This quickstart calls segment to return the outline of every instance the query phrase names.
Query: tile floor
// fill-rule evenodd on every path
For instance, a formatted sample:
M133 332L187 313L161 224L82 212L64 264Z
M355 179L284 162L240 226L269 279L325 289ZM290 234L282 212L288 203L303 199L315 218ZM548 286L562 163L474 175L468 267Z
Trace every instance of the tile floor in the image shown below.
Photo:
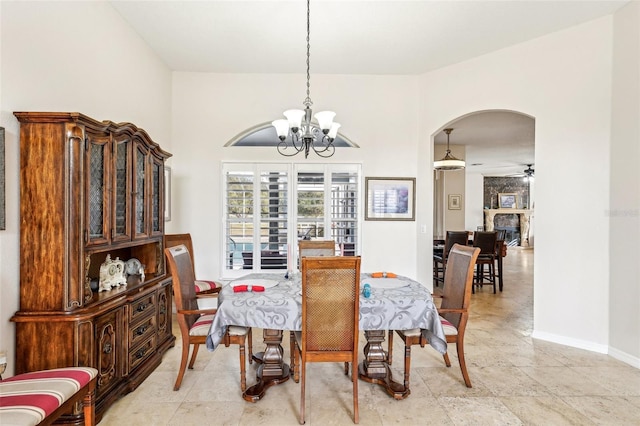
M505 261L505 290L496 296L488 286L472 296L471 316L466 334L466 357L473 389L464 386L453 345L450 350L452 368L446 368L441 356L434 349L414 347L412 352L411 395L403 401L394 401L377 385L359 381L360 425L521 425L640 425L640 370L604 355L532 339L532 285L533 255L531 250L510 249ZM186 372L181 389L177 392L172 391L180 358L179 342L165 356L162 363L138 389L116 402L103 417L99 425L297 425L301 386L292 380L271 388L264 399L256 403L246 402L241 398L237 347L221 348L212 353L202 348L193 369ZM308 425L352 425L351 383L344 377L340 364L309 364L308 371L306 421ZM399 381L402 376L403 344L395 338L393 371ZM258 351L262 347L260 330L254 330L254 346ZM254 364L248 367L247 381L250 386L255 380ZM284 339L285 358L289 356L288 340ZM180 333L175 324L174 333Z

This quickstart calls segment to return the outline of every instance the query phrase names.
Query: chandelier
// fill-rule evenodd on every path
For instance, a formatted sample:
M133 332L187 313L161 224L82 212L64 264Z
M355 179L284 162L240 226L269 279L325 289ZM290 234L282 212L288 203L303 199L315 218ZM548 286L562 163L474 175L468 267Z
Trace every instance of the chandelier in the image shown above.
M447 147L445 156L440 160L434 162L434 169L438 170L447 171L460 170L465 168L465 161L458 159L452 155L450 150L449 143L449 135L453 130L452 128L448 128L443 130L447 135Z
M341 125L332 121L336 114L331 111L324 111L316 113L313 117L317 120L317 124L312 122L312 103L310 96L310 0L307 0L307 47L306 62L307 68L306 81L306 97L303 103L305 110L294 109L283 112L286 119L273 120L272 124L275 128L280 141L277 146L278 153L285 156L294 156L303 151L306 159L311 149L318 155L325 158L331 157L336 152L333 142Z

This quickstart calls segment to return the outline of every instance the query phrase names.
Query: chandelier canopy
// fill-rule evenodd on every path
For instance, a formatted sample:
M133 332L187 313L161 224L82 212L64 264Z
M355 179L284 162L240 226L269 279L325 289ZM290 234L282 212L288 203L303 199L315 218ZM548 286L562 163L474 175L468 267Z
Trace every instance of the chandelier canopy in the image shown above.
M284 112L285 119L276 120L271 123L275 128L280 141L277 147L278 152L285 156L294 156L301 152L307 157L311 149L319 156L327 158L332 156L336 152L333 142L336 137L340 124L333 122L336 112L328 111L322 111L312 115L312 102L310 96L310 0L307 0L307 57L306 61L307 69L306 97L303 103L305 110L292 109ZM316 119L317 123L312 122L312 116Z
M443 130L447 135L447 147L445 156L440 160L434 162L434 169L438 170L447 171L460 170L465 168L465 161L457 158L452 155L450 150L449 143L449 138L450 134L453 130L453 128L448 128Z

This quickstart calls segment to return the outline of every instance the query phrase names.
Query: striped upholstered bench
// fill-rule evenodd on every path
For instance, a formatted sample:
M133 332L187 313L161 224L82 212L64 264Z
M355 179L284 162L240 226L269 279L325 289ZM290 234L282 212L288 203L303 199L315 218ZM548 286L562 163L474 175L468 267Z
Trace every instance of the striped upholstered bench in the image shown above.
M68 413L76 402L82 401L85 425L95 425L95 402L94 398L97 370L89 367L69 367L21 374L4 380L0 381L0 425L49 425L63 414Z

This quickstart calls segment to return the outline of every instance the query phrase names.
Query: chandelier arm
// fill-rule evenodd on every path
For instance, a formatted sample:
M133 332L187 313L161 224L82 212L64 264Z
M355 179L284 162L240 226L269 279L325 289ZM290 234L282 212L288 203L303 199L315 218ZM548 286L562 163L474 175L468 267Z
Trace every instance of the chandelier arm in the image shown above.
M292 141L291 145L286 141L281 141L277 146L277 150L281 155L291 157L296 155L300 153L303 149L304 145L300 146L300 148L298 148ZM289 148L293 148L295 152L289 153L284 151Z
M312 144L312 148L317 155L324 158L328 158L334 155L335 151L335 146L333 145L333 141L329 140L330 139L326 136L322 138L323 149L321 149L317 148L315 144ZM327 142L324 141L326 140Z

